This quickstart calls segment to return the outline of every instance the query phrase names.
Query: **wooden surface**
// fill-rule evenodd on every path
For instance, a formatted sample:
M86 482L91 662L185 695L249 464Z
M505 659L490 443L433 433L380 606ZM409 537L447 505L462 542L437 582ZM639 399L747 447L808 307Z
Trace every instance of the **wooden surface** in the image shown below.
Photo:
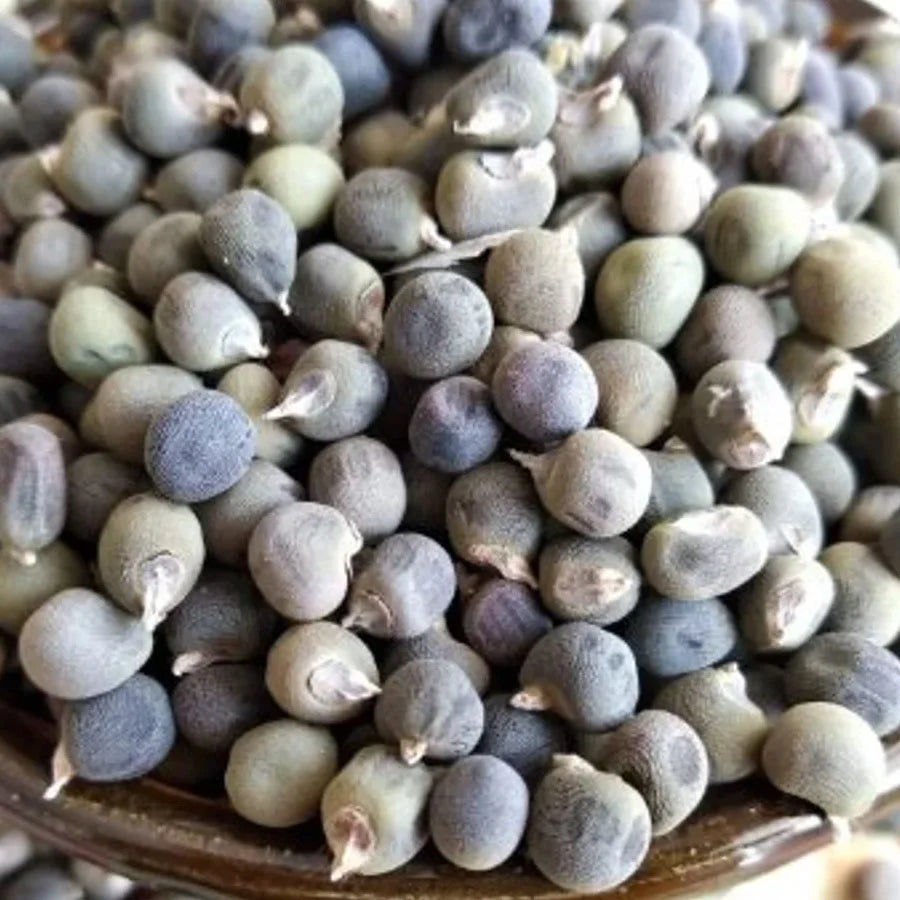
M42 801L52 747L51 728L44 722L0 700L0 809L4 818L62 850L141 879L192 890L208 897L234 897L250 900L414 900L439 897L443 900L556 900L570 895L553 887L522 862L492 873L468 874L428 856L397 873L376 878L354 878L334 886L328 881L324 848L319 835L290 830L278 832L257 828L237 818L224 804L190 795L149 779L111 786L74 782L55 803ZM834 840L840 831L808 805L778 794L759 780L713 790L701 810L673 834L655 841L648 860L631 883L613 893L626 900L687 897L701 890L727 886L790 861ZM878 814L900 807L900 789L896 785L879 801ZM891 755L900 763L900 746L895 745Z

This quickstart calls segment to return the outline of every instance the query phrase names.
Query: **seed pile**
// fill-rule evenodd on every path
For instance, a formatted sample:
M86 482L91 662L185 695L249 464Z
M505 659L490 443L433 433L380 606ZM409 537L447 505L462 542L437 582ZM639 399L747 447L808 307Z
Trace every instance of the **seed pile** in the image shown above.
M237 814L271 829L320 822L333 860L332 878L387 873L411 861L429 841L455 866L480 871L502 865L520 849L552 883L578 892L611 889L636 873L654 838L682 825L711 786L762 773L777 787L840 817L869 809L885 779L884 739L900 725L900 36L876 20L837 46L824 0L59 0L50 19L0 15L0 640L6 675L44 693L60 728L48 799L76 778L99 782L153 776L192 790L226 795Z

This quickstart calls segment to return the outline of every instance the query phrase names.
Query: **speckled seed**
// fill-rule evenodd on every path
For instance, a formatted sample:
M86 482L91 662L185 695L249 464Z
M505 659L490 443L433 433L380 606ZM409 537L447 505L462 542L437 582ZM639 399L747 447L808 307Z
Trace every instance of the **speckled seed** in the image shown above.
M302 499L303 493L301 485L279 467L265 460L254 460L243 477L228 491L197 507L196 512L201 523L206 547L211 557L223 564L236 567L245 565L248 544L254 529L261 519L274 509Z
M96 388L106 375L118 368L152 362L157 353L151 322L122 298L102 287L84 286L65 291L56 306L51 317L48 334L51 353L60 369L73 380L91 389Z
M379 672L371 652L362 640L347 630L331 622L314 622L290 627L274 644L269 651L266 668L266 684L271 695L284 711L304 721L316 724L334 724L357 718L370 704L370 700L380 693Z
M875 340L893 326L900 317L900 267L860 240L834 238L816 242L800 256L791 273L791 294L803 325L816 335L841 347L851 349Z
M530 566L540 547L544 519L538 497L527 474L512 464L499 462L484 464L462 475L453 483L447 496L446 511L446 525L452 547L459 556L475 565L497 569L504 577L534 586L536 582Z
M66 700L83 699L106 693L121 685L143 666L152 651L152 636L139 620L123 612L103 596L85 588L70 588L57 593L40 606L25 623L20 634L18 647L21 664L29 680L41 690L55 697Z
M348 181L336 199L333 215L334 230L341 244L350 250L368 259L399 262L409 259L429 248L446 249L447 241L438 234L436 223L430 214L429 202L430 192L427 183L417 175L400 168L377 167L364 170Z
M662 521L674 518L689 511L706 509L714 504L714 492L709 476L700 461L689 450L677 448L658 451L642 451L651 468L652 480L650 499L642 519L644 527L650 527Z
M490 389L476 378L461 375L451 377L437 383L425 391L417 403L409 424L408 434L410 447L419 462L440 472L455 473L466 471L484 462L492 456L499 445L502 434L502 426L493 409Z
M273 610L262 602L251 581L246 575L225 569L209 568L204 571L192 589L166 620L163 631L167 647L173 658L172 672L179 676L215 663L251 661L261 656L268 647L276 629L277 619Z
M156 203L167 212L188 211L202 213L227 194L240 188L244 172L244 166L238 158L223 150L216 148L201 148L174 159L159 170L153 183L152 194Z
M249 541L247 557L251 575L269 604L285 617L297 621L310 621L328 616L342 603L348 587L350 560L362 547L362 541L355 527L338 511L320 504L297 502L276 508L264 516L256 526Z
M184 272L167 283L155 307L153 317L155 334L166 354L181 367L198 372L212 371L250 359L266 357L268 350L263 344L260 322L250 307L227 284L212 276L197 272Z
M900 580L883 562L876 549L862 543L842 542L826 547L819 560L829 570L835 583L835 596L831 611L825 625L825 630L858 634L882 646L890 645L900 633Z
M387 362L409 376L422 379L442 378L462 371L477 361L488 345L493 325L493 317L488 299L476 284L463 276L450 272L431 272L417 276L398 291L389 305L384 321L384 349Z
M501 760L488 755L474 755L454 763L440 779L431 797L429 805L429 828L432 839L440 853L457 867L473 871L483 871L496 868L512 855L524 835L528 818L529 795L527 785L517 771Z
M822 808L830 815L856 817L867 811L884 785L886 770L884 750L877 736L866 721L844 707L829 703L803 703L785 712L775 723L763 749L762 762L765 774L774 785L786 793L800 797Z
M342 623L348 627L358 628L378 638L402 639L416 637L431 628L445 613L456 592L456 575L451 557L436 541L422 535L411 533L397 533L388 537L378 545L360 573L354 578L349 598L348 613Z
M644 131L650 135L657 135L691 118L709 89L710 73L704 56L691 40L678 30L662 24L648 24L633 31L611 57L606 66L607 76L620 75L628 92L640 110Z
M603 540L593 540L581 537L560 537L546 544L540 555L540 593L544 606L557 617L566 620L585 620L601 626L609 625L625 617L638 602L641 577L634 560L634 550L625 539L616 537Z
M85 232L65 220L56 218L37 221L28 226L19 237L13 260L13 276L16 287L24 296L48 303L55 303L67 281L91 264L92 251L91 240Z
M406 765L397 755L394 749L377 744L360 750L329 784L322 797L321 816L327 842L334 856L331 871L332 882L351 874L376 875L394 870L410 861L427 844L427 804L435 776L423 765Z
M462 241L515 228L538 227L544 223L553 207L557 191L557 181L550 163L554 150L550 142L544 141L534 147L524 147L508 153L475 151L463 151L450 156L440 170L435 189L435 207L442 228L452 240Z
M775 320L768 304L757 293L738 285L722 285L707 292L700 297L677 337L675 348L679 369L692 379L698 380L713 366L726 360L748 360L763 363L767 362L775 349L776 339Z
M674 373L665 359L650 347L638 340L612 339L591 344L580 352L595 376L599 394L596 416L596 423L639 447L653 442L667 429L674 415L678 394Z
M269 828L284 828L296 826L317 815L322 794L338 769L338 748L329 730L286 719L258 726L240 737L232 746L224 779L228 799L236 811L244 818Z
M148 156L169 159L216 142L221 133L223 113L227 110L226 101L189 66L174 58L159 57L145 60L132 67L118 85L118 104L121 109L122 123L130 141Z
M344 183L343 172L335 160L323 150L301 144L291 144L268 150L256 157L249 165L244 176L244 185L262 191L280 204L288 213L297 231L314 228L330 220L333 203Z
M716 181L708 167L688 153L680 151L667 151L642 158L630 171L623 185L621 198L623 214L634 230L647 234L682 234L693 227L706 209L716 189Z
M37 425L20 422L12 422L0 427L0 542L4 551L25 566L36 563L36 554L58 538L65 524L66 508L65 462L59 440L52 432Z
M651 819L647 806L639 793L618 776L598 771L580 757L572 755L557 755L550 773L544 777L533 797L527 842L529 856L544 876L558 886L570 891L591 892L609 890L625 881L634 873L646 855L651 837Z
M595 412L598 394L597 381L585 360L574 351L554 341L532 341L506 354L497 367L491 383L491 391L498 411L507 424L538 445L554 443L587 426Z
M641 148L641 126L637 109L628 94L623 92L623 78L616 76L579 92L562 90L556 121L551 134L556 150L554 165L560 186L565 189L608 187L619 183L639 157Z
M510 49L489 59L471 72L450 90L445 99L447 115L454 133L471 146L514 147L534 145L549 133L557 110L557 86L550 72L536 55L525 49Z
M481 586L466 601L463 616L463 629L467 640L482 657L495 667L518 667L534 644L553 627L552 621L542 609L537 595L522 583L500 579L491 579Z
M318 454L310 467L308 487L311 500L334 507L355 525L364 541L369 542L380 539L396 531L402 520L406 504L406 487L399 461L392 451L382 443L366 436L359 436L339 441L327 447Z
M380 275L369 263L337 244L323 243L314 246L302 253L298 259L296 276L288 299L291 319L302 331L316 337L328 337L362 344L374 352L381 342L383 330L383 309L385 301L385 289Z
M100 580L114 600L134 615L141 615L146 626L152 631L187 594L199 577L205 553L201 529L198 520L190 508L173 503L151 494L139 494L124 500L112 510L99 537L97 552Z
M485 289L499 322L546 334L564 331L573 325L580 312L584 296L584 271L578 251L578 236L573 228L557 232L541 229L527 229L509 238L490 253L485 273Z
M653 526L645 537L641 550L641 561L645 576L652 586L665 596L687 600L710 598L728 593L746 582L762 569L768 555L768 537L765 527L756 515L743 507L715 506L708 509L689 512Z
M109 782L133 779L148 774L165 758L174 743L176 734L171 705L165 689L153 679L139 672L114 690L96 697L65 704L60 721L61 741L54 759L54 783L45 795L49 799L55 795L73 775L91 782Z
M803 444L814 444L831 438L842 426L847 416L855 393L856 379L862 367L849 353L800 332L781 341L773 364L773 368L785 389L792 404L794 414L793 441Z
M255 451L256 431L250 418L232 398L220 391L198 390L184 395L153 417L146 434L144 457L145 467L158 491L170 500L183 503L195 503L209 500L234 486L247 471Z
M705 669L685 675L665 687L653 700L653 707L667 711L680 717L694 729L706 748L710 765L710 784L730 783L749 776L757 769L760 751L769 727L765 713L747 697L745 680L735 664L729 664L715 669Z
M409 662L391 674L385 682L375 706L375 724L383 740L399 743L401 759L412 766L425 757L440 760L451 760L470 754L480 739L483 729L484 714L481 700L468 677L457 665L444 660L420 659Z
M761 285L785 273L804 249L810 234L811 224L810 207L801 195L788 188L748 184L731 188L718 196L711 205L704 224L704 236L706 253L712 265L724 278L752 287Z
M729 656L734 649L739 637L736 621L728 606L717 598L698 600L675 600L663 597L646 596L642 599L632 614L621 625L621 635L633 652L639 668L655 676L666 678L682 675L717 663Z
M531 473L543 506L561 523L588 537L605 538L621 534L637 523L646 508L649 498L652 476L646 459L629 443L611 432L600 429L587 429L569 437L558 447L540 456L514 452L515 459Z
M578 729L592 731L605 730L616 726L633 714L638 700L638 677L634 656L626 643L616 636L595 625L585 622L575 622L558 626L538 641L529 652L519 673L520 690L509 702L515 707L528 710L551 710Z
M320 441L333 441L349 437L368 428L382 410L388 395L388 379L386 373L372 355L360 347L343 341L323 340L313 345L300 356L286 379L278 405L265 415L276 421L285 420L288 425L304 437Z
M495 325L488 346L480 358L469 370L470 374L485 384L489 385L499 364L507 354L521 347L527 343L540 340L540 336L531 331L508 325Z
M491 671L485 660L466 644L454 639L447 630L446 623L442 618L418 637L392 642L381 663L380 669L383 677L387 677L406 663L416 659L442 659L455 664L466 673L479 695L484 695L489 687L491 676Z
M212 753L225 754L242 734L277 715L275 706L266 691L261 666L241 663L224 663L204 668L181 679L172 693L172 706L179 733L196 748Z
M262 364L247 362L234 367L225 374L217 385L217 389L233 398L252 420L256 433L255 457L269 461L286 468L297 462L304 449L304 441L300 436L282 424L265 418L265 414L276 402L281 390L281 384L271 370Z
M29 616L49 598L62 591L71 588L88 586L91 580L87 566L80 555L58 540L44 548L38 555L34 565L23 565L8 554L0 554L0 582L5 586L0 600L0 629L12 635L18 635Z
M793 553L806 558L815 558L822 548L824 531L821 513L813 495L801 478L787 468L769 465L739 475L730 482L719 498L722 503L744 507L757 515L767 532L770 555Z
M885 736L896 730L900 721L900 663L895 654L858 635L833 633L816 636L793 657L787 667L785 684L787 697L792 704L819 701L835 703L848 708L867 721L879 736Z
M602 267L596 283L594 299L600 326L611 336L638 340L658 349L670 343L687 318L702 289L704 277L704 260L693 244L681 237L653 237L629 240L611 253Z
M756 652L775 652L795 650L807 643L819 629L830 611L835 591L833 580L828 570L816 560L792 555L771 556L764 569L739 591L737 609L742 636Z
M284 311L288 311L287 296L296 271L297 243L296 231L288 213L281 205L260 191L250 188L245 188L226 195L207 209L203 215L199 236L200 243L212 268L247 299L276 305Z
M692 727L681 718L663 710L646 710L622 725L603 744L601 751L589 760L603 770L620 776L640 793L647 803L655 836L667 834L684 821L698 805L706 791L709 774L709 765L704 745Z
M709 369L697 385L691 400L692 421L696 434L706 449L718 459L735 469L753 469L781 458L791 437L793 423L792 406L779 381L765 365L751 361L727 360Z
M167 284L178 275L194 270L203 270L207 261L199 244L200 214L193 212L177 212L163 215L156 219L140 232L131 245L127 261L127 272L129 283L139 298L148 305L155 305Z
M57 151L52 153L49 168L50 177L65 199L82 212L96 216L110 216L120 212L136 201L146 179L149 167L147 159L128 142L118 114L106 107L96 106L84 110L74 119Z
M92 401L97 426L107 449L120 460L133 464L143 464L146 433L154 417L180 398L203 387L199 378L175 366L157 365L134 365L115 370L108 375L99 386Z

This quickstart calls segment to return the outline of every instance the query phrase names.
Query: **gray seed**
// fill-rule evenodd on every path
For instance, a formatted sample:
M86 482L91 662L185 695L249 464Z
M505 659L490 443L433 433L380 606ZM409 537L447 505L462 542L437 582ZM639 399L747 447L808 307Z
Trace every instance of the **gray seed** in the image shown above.
M67 282L74 276L90 265L92 257L91 239L78 227L62 219L46 219L32 223L22 234L18 243L13 261L13 275L16 287L25 296L49 303L55 303Z
M261 519L253 531L248 547L247 558L251 575L269 604L284 617L297 621L310 621L330 615L341 604L348 589L350 560L363 546L357 529L337 510L314 503L297 502L275 508Z
M613 888L628 879L643 861L650 843L651 821L648 809L640 794L618 776L598 771L578 756L558 755L550 772L541 782L533 798L527 842L529 856L544 876L566 890L585 892L602 891Z
M685 513L671 520L658 523L646 534L641 551L641 561L645 576L652 586L665 596L683 600L704 599L728 593L746 582L761 570L767 559L769 539L764 525L752 511L738 506L715 506L708 509Z
M853 502L857 492L857 475L855 467L848 455L836 444L826 441L815 444L791 446L786 454L783 463L785 467L800 476L815 498L825 524L832 525L843 517Z
M109 220L99 234L97 244L97 255L100 260L117 271L122 272L126 271L131 246L141 232L160 217L160 211L155 205L145 202L139 202L127 208Z
M66 472L67 488L66 531L79 541L95 544L109 515L114 507L127 497L145 491L149 485L143 472L138 468L122 461L105 452L84 454L69 465Z
M376 637L396 639L413 638L426 632L443 616L454 597L456 590L456 574L451 557L438 543L427 537L412 533L398 533L386 538L375 549L371 558L353 581L348 604L348 614L343 621L344 626L359 628Z
M379 4L373 0L354 0L353 12L357 20L389 56L406 68L420 68L427 62L433 36L447 4L446 0L423 0L407 6L402 3Z
M120 686L143 666L152 651L152 636L139 620L125 613L104 597L85 588L70 588L56 594L41 605L25 623L20 634L18 649L23 670L33 684L52 696L67 700L79 700L103 694Z
M155 200L166 212L189 211L202 213L226 195L236 190L241 186L244 174L244 166L238 158L225 151L215 148L201 148L174 159L158 171L151 191Z
M521 776L505 762L491 756L475 755L454 763L438 782L429 802L429 828L432 839L440 853L456 866L472 871L484 871L498 867L512 855L523 837L527 825L529 799L527 786Z
M694 729L706 748L710 765L710 784L728 783L750 776L757 768L761 749L769 728L765 715L761 709L747 698L745 680L735 664L730 664L716 669L705 669L682 676L663 689L653 701L653 707L667 711L678 716Z
M155 305L167 284L178 275L195 270L202 270L205 265L205 257L199 243L201 216L193 212L179 212L160 216L138 234L131 246L127 262L127 272L129 283L137 295L148 305Z
M592 731L608 730L624 721L634 713L638 697L638 676L634 656L626 643L614 635L595 625L585 622L575 622L558 626L538 641L529 652L519 673L519 681L522 688L510 701L513 707L528 710L551 710L578 729Z
M865 721L846 708L828 703L804 703L785 712L775 724L763 748L762 761L765 772L770 781L782 791L802 798L820 807L831 815L853 817L860 815L870 808L883 785L885 776L885 760L883 748L875 733Z
M626 240L627 232L616 195L605 192L594 192L575 196L558 206L549 219L551 226L561 231L568 227L574 228L578 236L578 250L588 283L595 282L598 271L609 254Z

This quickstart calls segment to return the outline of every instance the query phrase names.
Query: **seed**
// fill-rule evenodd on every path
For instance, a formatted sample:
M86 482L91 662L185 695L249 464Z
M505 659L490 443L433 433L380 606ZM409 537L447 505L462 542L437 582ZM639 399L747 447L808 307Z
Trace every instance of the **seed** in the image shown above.
M386 679L375 705L375 725L384 740L398 743L401 758L407 765L415 765L422 759L450 760L471 754L483 732L484 712L480 698L465 673L456 665L445 660L419 659L407 663L395 671Z
M467 599L463 616L463 629L467 639L477 652L492 665L500 668L520 666L533 645L552 628L553 623L543 610L535 593L522 583L501 579L491 579L481 586Z
M328 730L285 719L258 726L241 736L232 746L224 781L230 803L241 816L257 824L272 828L293 827L317 815L322 794L338 770L337 744Z
M119 503L111 512L99 537L97 550L100 579L114 601L135 615L140 615L146 627L152 631L188 593L200 575L205 553L199 521L189 507L175 504L151 494L137 494Z
M710 478L698 458L685 448L659 451L642 451L651 468L652 480L650 499L641 521L648 528L665 520L674 519L686 512L707 509L714 505L714 493Z
M763 749L762 761L766 777L782 791L802 798L820 807L831 815L854 817L866 812L872 805L885 779L885 758L882 746L876 735L865 721L848 709L831 703L803 703L785 712L775 723Z
M740 591L738 611L742 635L756 651L765 652L795 650L806 644L820 628L830 611L835 593L834 583L828 569L813 559L790 555L773 555L761 572Z
M189 742L200 749L212 753L226 753L240 736L266 721L275 718L276 712L274 705L266 690L261 666L243 663L223 663L207 667L186 675L179 681L172 694L172 706L179 733Z
M234 53L249 44L264 43L275 23L275 14L271 3L267 0L203 0L190 15L186 30L186 37L190 58L201 72L212 74ZM179 31L184 28L185 17L180 19Z
M762 569L768 557L769 539L764 525L754 513L740 506L719 505L703 510L688 512L652 527L646 535L641 550L641 561L645 576L652 586L665 596L683 600L706 599L728 593L746 582Z
M337 881L351 874L376 875L394 870L409 862L427 844L427 804L434 780L433 774L422 764L410 765L399 759L392 748L378 744L361 749L326 787L321 804L321 817L327 843L334 856L330 880Z
M15 284L22 294L48 303L55 303L69 280L91 264L92 251L91 240L81 229L61 219L52 218L34 222L22 233L13 259Z
M349 584L350 559L362 548L362 540L356 528L337 510L315 503L296 502L277 507L263 517L252 532L247 551L247 560L252 577L267 601L281 615L296 621L310 621L323 618L336 610L343 600Z
M618 200L613 193L594 192L577 195L559 205L550 218L550 225L561 232L567 227L575 228L578 238L578 250L588 283L594 283L599 269L610 253L627 239L627 233Z
M860 491L842 519L839 537L841 541L857 542L863 544L876 542L884 527L900 507L900 488L890 485L872 485Z
M704 447L718 459L735 469L753 469L781 458L790 439L793 426L792 406L780 383L765 365L751 361L727 360L710 368L697 385L691 400L692 422L697 435Z
M429 802L429 820L431 837L440 853L455 865L468 870L481 871L496 868L512 855L524 835L527 823L529 799L527 786L521 776L503 761L490 756L476 755L454 762L437 784Z
M544 876L566 890L585 892L602 891L612 888L628 879L643 861L650 843L651 821L648 809L640 794L616 775L598 771L577 755L555 755L553 768L543 779L534 794L527 837L528 854Z
M155 202L166 212L188 211L202 214L215 203L241 186L244 175L244 166L238 158L225 151L215 148L201 148L182 155L168 163L159 170L153 183L152 194Z
M199 243L199 234L202 217L196 212L178 212L160 216L139 233L131 245L127 262L127 272L129 283L137 295L148 305L155 305L167 284L180 274L205 268L205 257Z
M529 652L519 672L519 681L522 689L509 700L513 707L528 710L551 710L577 728L590 731L608 730L630 717L635 709L638 697L638 679L634 656L626 643L614 635L595 625L585 622L575 622L558 626L536 642Z
M103 596L85 588L74 587L57 593L37 608L22 627L18 647L23 668L31 682L52 696L67 700L81 700L103 694L120 686L133 676L149 658L153 645L150 633L139 620L121 610Z
M174 658L172 669L175 675L185 675L214 663L253 661L266 651L276 630L277 620L273 610L262 602L249 578L243 574L224 569L209 568L202 573L192 589L166 620L163 631L167 647Z
M539 550L543 527L543 516L538 497L526 473L509 463L488 463L471 470L458 478L448 491L446 507L446 525L451 544L458 555L472 564L496 569L504 577L534 586L536 582L531 570L531 563Z
M266 684L272 696L285 712L304 721L316 724L333 724L356 718L370 705L369 701L380 692L378 669L372 654L364 643L352 633L330 622L315 622L291 627L278 639L269 651L266 669Z
M379 638L405 639L421 635L436 623L448 608L456 592L456 575L450 555L436 542L426 536L410 533L397 533L388 537L377 546L371 558L352 583L347 614L343 621L344 626L358 628Z
M735 664L730 664L714 669L704 669L682 676L664 688L653 701L653 706L678 716L694 729L706 748L710 766L710 784L728 783L747 777L757 769L761 749L769 728L765 713L747 697L745 680Z
M539 456L512 451L514 458L529 471L545 508L561 523L588 537L604 538L622 534L638 522L647 506L651 484L651 470L645 458L629 443L611 432L600 429L587 429L569 436L559 447Z
M97 244L97 256L104 263L120 273L126 270L130 248L140 233L159 218L161 214L159 209L151 203L139 202L127 207L117 215L109 219L99 234Z

